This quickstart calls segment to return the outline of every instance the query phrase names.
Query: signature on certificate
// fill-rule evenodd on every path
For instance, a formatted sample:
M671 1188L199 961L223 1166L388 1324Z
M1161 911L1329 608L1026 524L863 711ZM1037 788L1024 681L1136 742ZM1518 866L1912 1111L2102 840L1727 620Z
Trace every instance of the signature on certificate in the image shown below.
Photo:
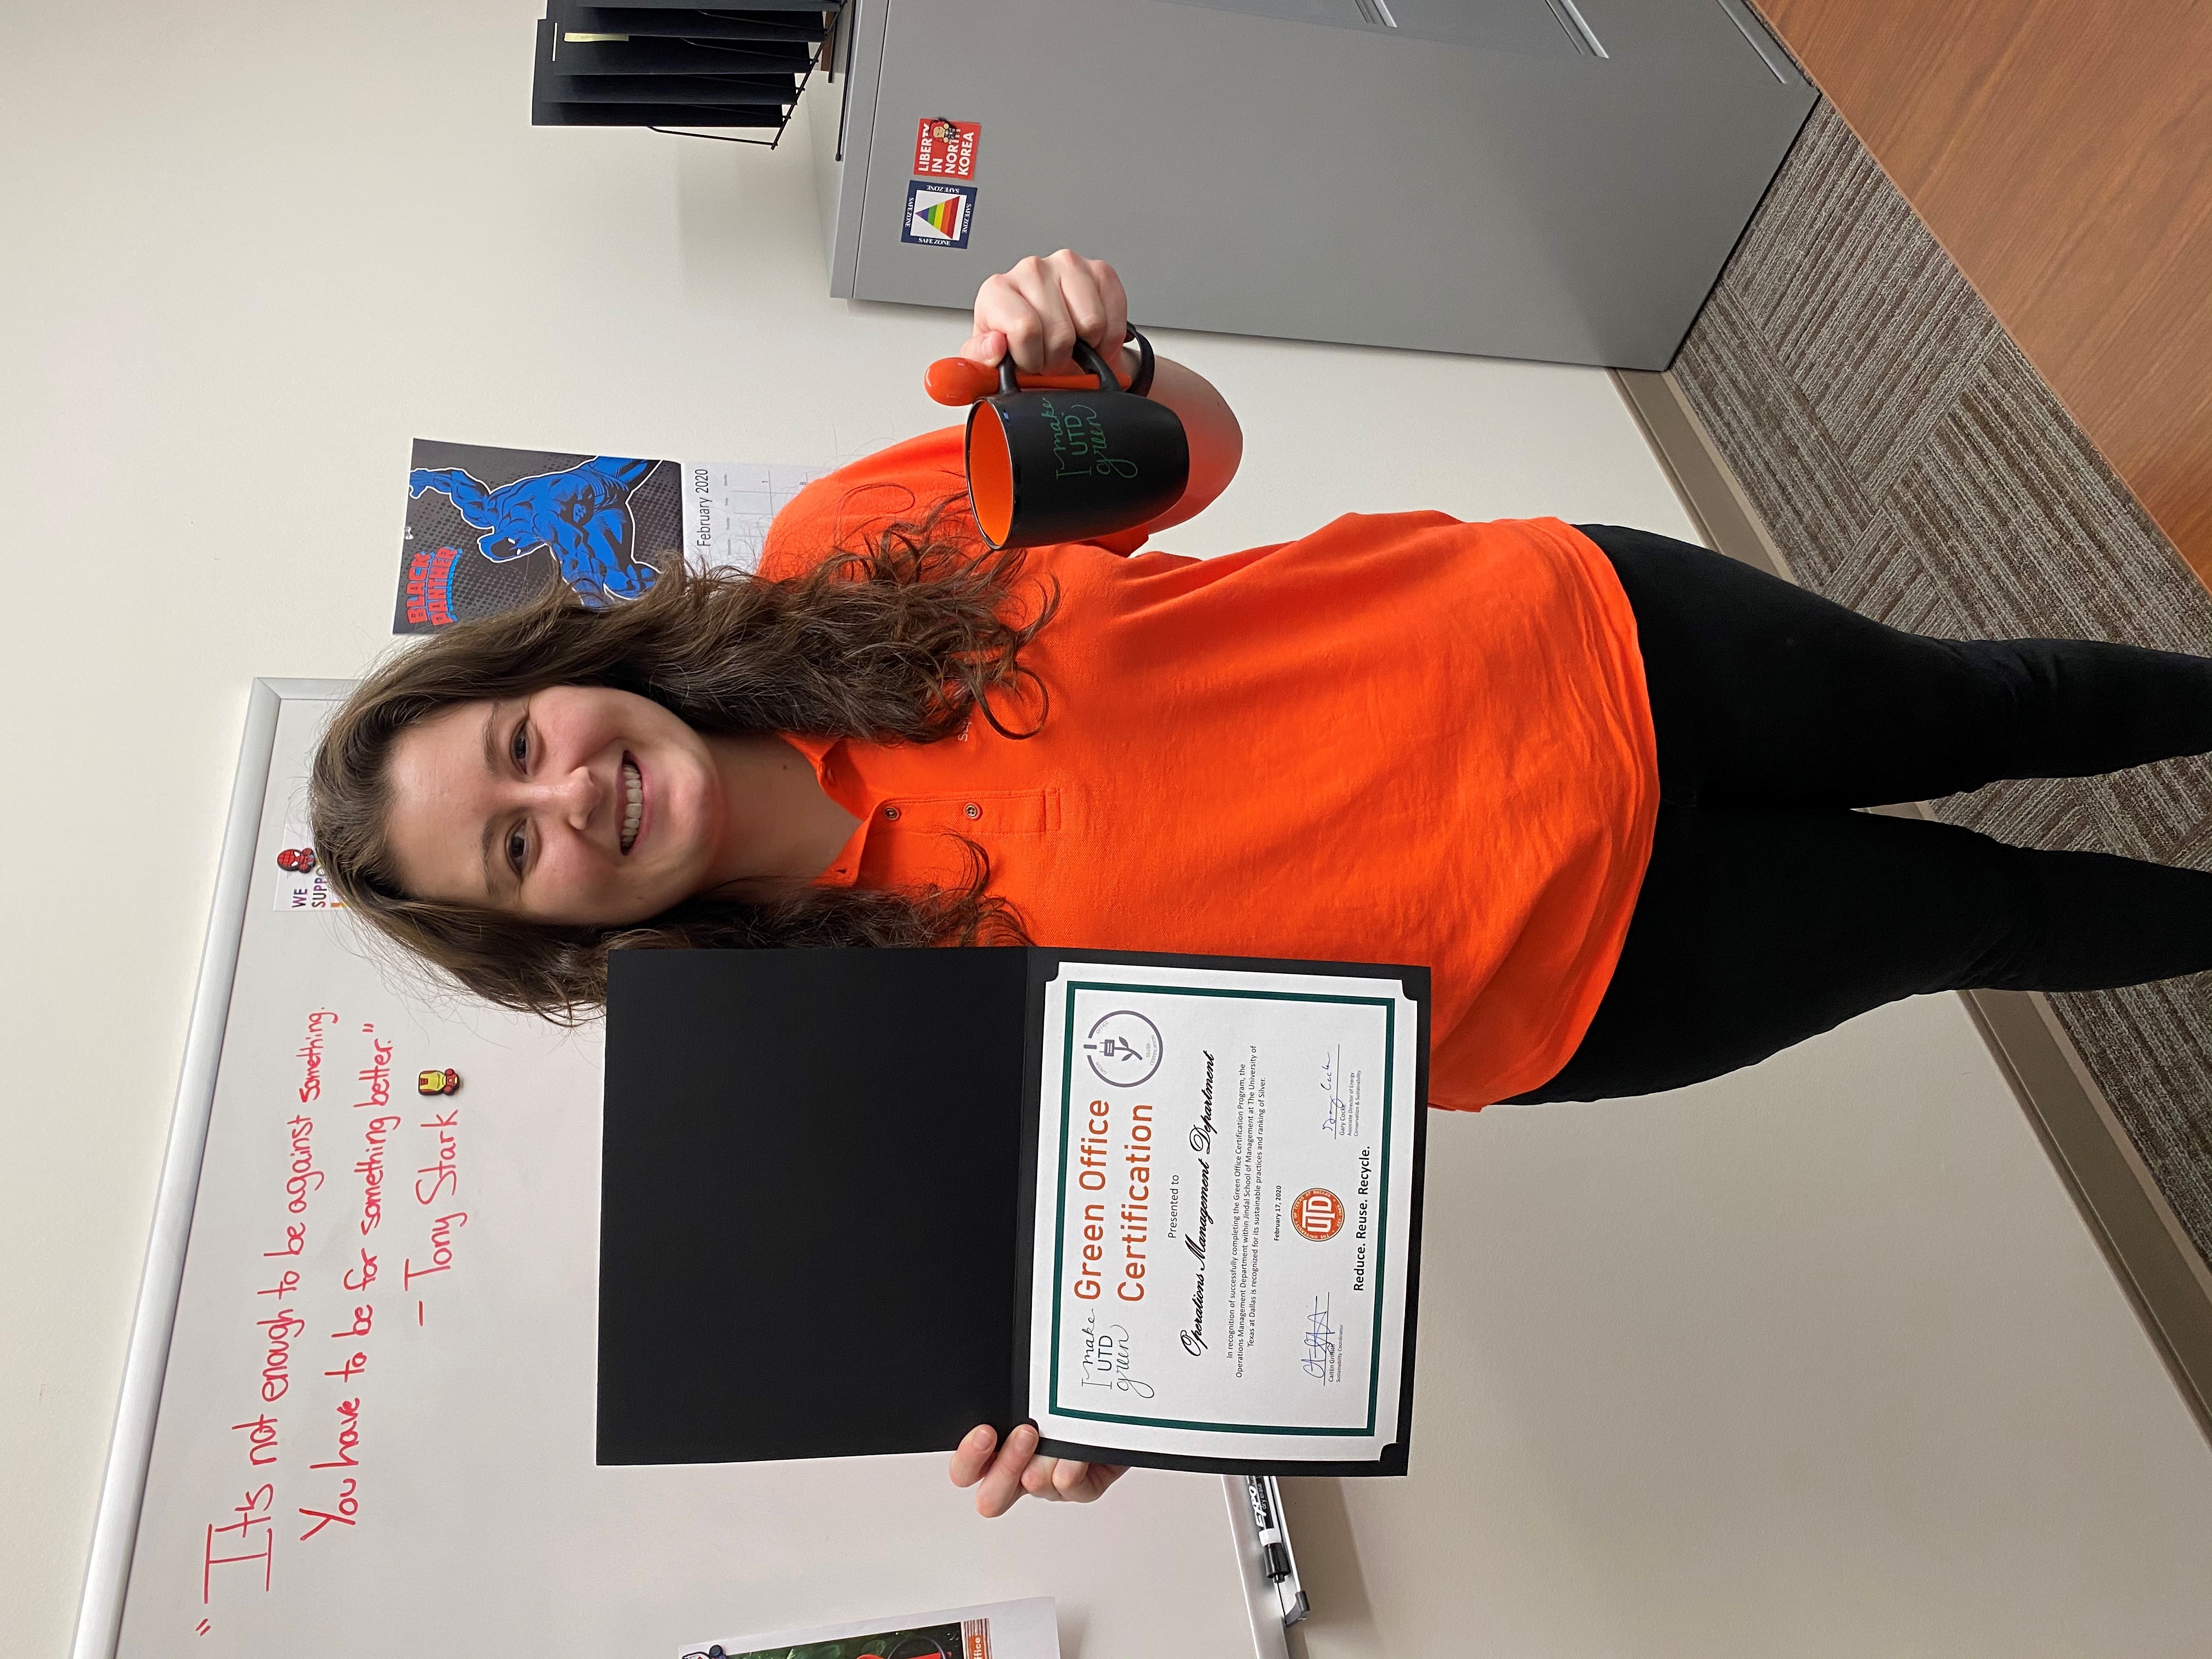
M1334 1322L1328 1297L1316 1298L1307 1320L1302 1365L1305 1374L1325 1384L1336 1382L1342 1377L1340 1347L1343 1333L1341 1325Z
M1322 1128L1339 1139L1348 1138L1359 1133L1358 1074L1346 1074L1344 1069L1340 1045L1322 1056L1319 1087L1326 1103Z

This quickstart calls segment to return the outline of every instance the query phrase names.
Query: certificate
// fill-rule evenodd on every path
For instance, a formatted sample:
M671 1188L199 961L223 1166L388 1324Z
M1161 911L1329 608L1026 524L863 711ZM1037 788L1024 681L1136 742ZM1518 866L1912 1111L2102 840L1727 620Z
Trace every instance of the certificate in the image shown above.
M748 1461L950 1449L974 1425L1035 1422L1046 1452L1176 1468L1253 1473L1403 1474L1408 1450L1426 1079L1428 973L1419 968L1019 949L637 951L611 961L602 1174L597 1456L605 1464Z
M1045 1440L1182 1458L1251 1462L1369 1462L1401 1441L1423 1041L1421 1007L1400 980L1305 971L1064 959L1044 988L1030 1317L1030 1410Z

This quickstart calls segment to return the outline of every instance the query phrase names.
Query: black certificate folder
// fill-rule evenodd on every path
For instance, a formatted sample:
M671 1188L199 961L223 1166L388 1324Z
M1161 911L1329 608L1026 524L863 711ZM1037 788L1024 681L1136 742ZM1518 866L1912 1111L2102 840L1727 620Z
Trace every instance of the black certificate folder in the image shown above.
M759 1461L948 1450L975 1424L1037 1423L1046 1452L1203 1471L1403 1474L1410 1434L1429 1030L1425 969L1013 949L617 952L610 971L601 1227L597 1461L605 1465Z

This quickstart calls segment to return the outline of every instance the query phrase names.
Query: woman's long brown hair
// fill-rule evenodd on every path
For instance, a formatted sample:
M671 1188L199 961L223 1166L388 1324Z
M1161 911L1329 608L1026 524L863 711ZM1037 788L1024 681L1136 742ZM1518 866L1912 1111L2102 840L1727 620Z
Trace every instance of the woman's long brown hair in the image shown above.
M604 610L587 610L562 586L543 602L505 615L456 624L387 660L360 684L331 722L313 763L309 787L316 854L337 896L389 939L493 1003L574 1024L603 1006L611 949L864 945L889 947L1020 939L1023 930L1010 906L987 891L988 862L972 845L966 886L899 893L809 887L763 904L701 895L644 922L617 927L548 925L486 908L422 901L402 890L386 833L391 749L402 731L457 702L518 698L556 684L607 686L652 698L702 732L785 732L928 744L953 735L973 716L1013 737L1033 732L1045 715L1046 691L1018 657L1058 606L1055 587L1018 592L1019 553L978 556L973 531L945 507L892 527L872 546L787 581L670 568L645 598Z

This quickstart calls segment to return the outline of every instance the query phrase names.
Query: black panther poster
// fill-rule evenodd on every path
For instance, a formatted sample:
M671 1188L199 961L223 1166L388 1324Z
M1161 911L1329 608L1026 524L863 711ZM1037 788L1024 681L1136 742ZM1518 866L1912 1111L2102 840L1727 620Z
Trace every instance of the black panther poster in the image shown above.
M419 440L413 444L408 501L393 626L395 634L421 633L514 607L562 581L594 608L618 605L647 592L660 571L684 555L681 469L673 461L512 449Z

